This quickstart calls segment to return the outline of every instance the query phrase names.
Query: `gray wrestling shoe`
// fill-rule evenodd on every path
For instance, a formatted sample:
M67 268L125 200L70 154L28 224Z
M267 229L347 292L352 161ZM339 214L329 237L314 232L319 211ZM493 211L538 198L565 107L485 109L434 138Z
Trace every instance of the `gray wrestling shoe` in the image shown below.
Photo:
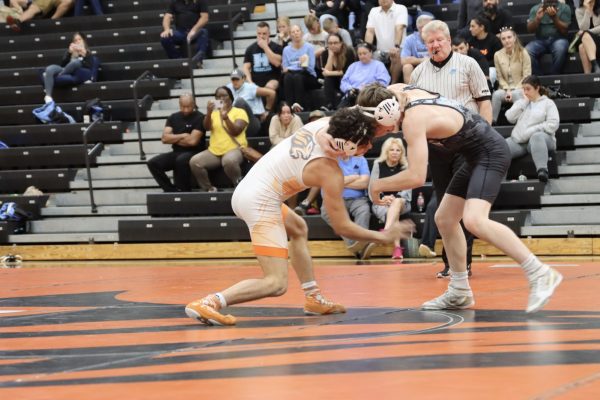
M450 310L465 309L471 307L475 304L472 291L470 290L457 289L449 286L446 292L440 296L436 298L424 303L421 307L422 310Z
M534 313L543 308L545 304L549 301L556 288L561 282L563 278L561 274L553 268L549 268L546 273L535 279L530 282L530 290L526 312L529 313Z

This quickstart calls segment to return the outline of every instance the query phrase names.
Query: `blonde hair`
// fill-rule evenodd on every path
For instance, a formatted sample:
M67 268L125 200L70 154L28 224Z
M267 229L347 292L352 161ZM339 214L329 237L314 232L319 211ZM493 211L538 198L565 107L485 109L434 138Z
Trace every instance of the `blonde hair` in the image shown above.
M306 27L306 28L310 30L312 26L316 23L318 24L319 28L319 33L321 30L321 26L319 20L316 16L312 14L309 14L304 17L304 23Z
M512 54L510 57L514 57L517 62L521 63L523 62L524 54L527 51L523 46L517 34L513 28L511 27L503 27L500 31L501 36L503 32L511 32L515 38L515 41Z
M288 26L288 29L291 25L291 21L289 17L287 16L280 16L276 21L277 25L281 23L283 23Z
M376 160L376 162L382 162L387 161L389 151L392 145L396 144L402 151L402 155L399 162L403 170L408 167L408 163L406 155L406 150L403 142L400 138L392 137L389 138L383 143L380 155Z
M447 38L451 37L449 28L447 24L443 21L439 20L433 20L429 22L423 27L422 34L425 38L426 37L431 33L436 32L442 32Z

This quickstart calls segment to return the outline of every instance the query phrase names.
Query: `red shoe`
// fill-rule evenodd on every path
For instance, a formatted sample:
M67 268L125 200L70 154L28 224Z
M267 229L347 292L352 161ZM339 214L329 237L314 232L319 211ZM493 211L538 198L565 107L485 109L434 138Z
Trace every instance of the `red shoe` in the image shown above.
M311 207L307 209L306 213L309 215L318 215L320 214L320 210L314 207Z
M6 18L6 22L9 26L11 30L17 33L20 33L21 29L21 21L18 19L10 15L9 14Z
M401 246L396 246L393 251L392 258L393 259L397 259L402 260L403 258L403 250Z

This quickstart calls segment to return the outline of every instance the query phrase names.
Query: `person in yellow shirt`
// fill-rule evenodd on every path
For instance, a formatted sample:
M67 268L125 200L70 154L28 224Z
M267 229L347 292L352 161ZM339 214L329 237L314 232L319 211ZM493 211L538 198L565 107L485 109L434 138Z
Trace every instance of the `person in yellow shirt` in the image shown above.
M215 95L215 100L209 100L204 121L204 129L211 132L209 145L208 149L201 152L190 159L190 168L200 187L209 192L216 192L217 188L210 182L208 171L222 166L226 174L235 186L242 178L241 165L244 158L238 146L247 146L246 131L249 120L248 116L244 110L233 106L233 94L226 86L216 88Z

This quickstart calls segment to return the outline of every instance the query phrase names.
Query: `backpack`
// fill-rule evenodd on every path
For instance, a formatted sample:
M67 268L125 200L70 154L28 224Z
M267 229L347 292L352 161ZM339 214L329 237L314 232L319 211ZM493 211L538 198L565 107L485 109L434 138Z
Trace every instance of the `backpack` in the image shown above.
M83 110L83 115L88 115L90 118L90 122L96 121L96 120L100 119L104 121L108 121L111 120L110 111L111 110L102 104L99 98L93 98L95 99L88 100L85 104Z
M0 208L0 221L20 221L29 217L29 214L25 211L19 208L16 203L12 202L7 202L2 204Z
M43 123L57 124L60 123L76 123L73 117L63 111L54 101L51 101L38 108L37 108L32 111L34 115L37 119Z

